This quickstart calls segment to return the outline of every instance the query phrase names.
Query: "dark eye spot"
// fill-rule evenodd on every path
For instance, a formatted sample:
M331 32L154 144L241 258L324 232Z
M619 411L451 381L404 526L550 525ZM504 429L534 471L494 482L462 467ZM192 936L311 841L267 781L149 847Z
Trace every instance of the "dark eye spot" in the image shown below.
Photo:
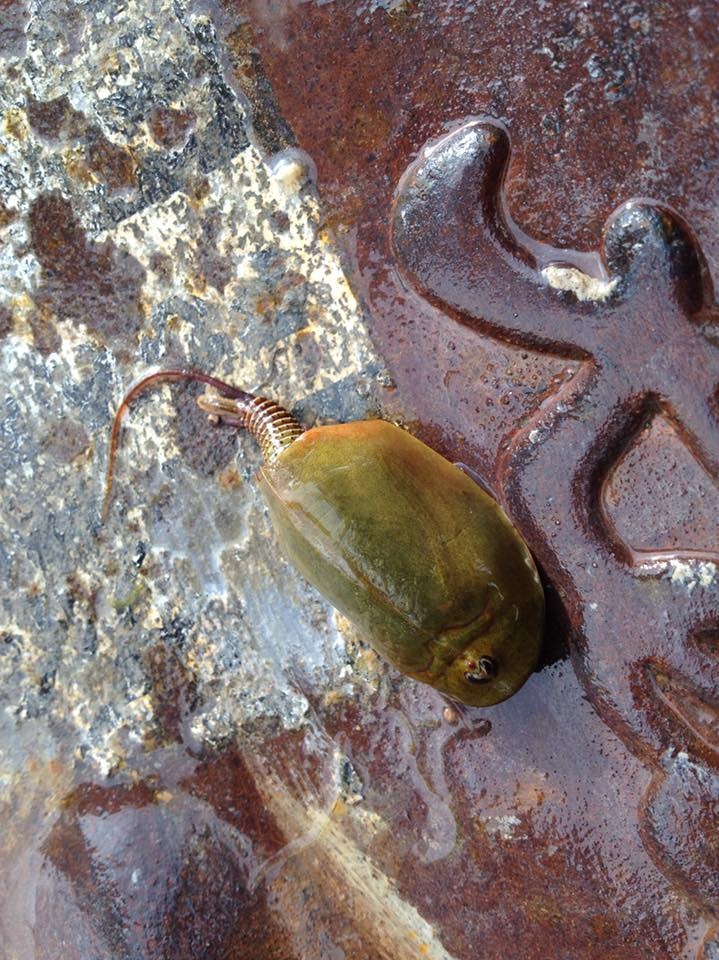
M464 676L467 681L474 684L483 684L489 682L497 676L498 668L496 661L492 658L487 656L479 657L476 667L469 671L465 672Z

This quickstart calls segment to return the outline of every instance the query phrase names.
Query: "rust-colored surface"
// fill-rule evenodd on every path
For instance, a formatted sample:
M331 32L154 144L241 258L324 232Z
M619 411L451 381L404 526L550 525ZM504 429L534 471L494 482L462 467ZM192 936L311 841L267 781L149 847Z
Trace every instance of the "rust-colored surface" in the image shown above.
M317 164L322 196L405 406L417 413L422 434L451 457L473 465L493 484L545 568L550 601L548 657L570 650L571 672L547 667L528 690L492 714L492 735L479 740L466 730L448 752L446 788L461 822L462 850L437 859L425 874L414 862L404 890L436 917L445 947L458 956L507 956L527 956L604 956L709 956L714 948L696 932L719 913L716 836L719 591L716 580L719 356L712 276L716 275L719 138L710 123L717 85L716 24L709 4L508 4L495 11L476 5L230 3L224 11L245 14L281 111ZM471 824L489 794L515 810L537 770L543 772L521 819L523 839L490 852ZM605 299L585 302L550 287L542 269L551 263L573 265L614 286ZM389 796L403 777L388 755L384 775Z
M40 310L33 327L39 350L53 349L55 335L51 322L43 317L42 308L52 309L60 320L79 313L98 338L119 344L132 338L142 319L141 286L145 271L130 254L113 249L112 242L96 243L89 241L69 202L58 193L46 193L35 199L29 215L30 242L42 268L42 289L37 299Z
M601 717L619 733L636 754L659 768L664 750L681 750L712 763L719 748L715 727L717 668L711 649L696 647L695 635L719 630L719 592L716 581L716 523L706 525L703 555L687 569L686 584L677 574L679 558L690 556L676 541L664 549L634 550L606 513L609 472L648 421L658 417L676 424L688 454L715 476L719 462L719 435L712 402L719 377L719 352L706 336L706 328L718 319L708 268L687 227L672 213L646 201L629 202L615 212L604 230L602 264L617 285L605 303L577 305L544 286L536 257L509 229L498 202L502 174L509 157L509 139L498 125L469 121L422 153L406 174L399 189L393 223L394 249L410 281L425 295L511 341L582 359L570 388L546 403L525 427L511 435L499 461L498 482L515 517L530 534L551 583L562 596L571 628L573 663ZM656 858L675 878L682 891L713 911L719 889L713 882L719 854L701 821L685 836L679 853L668 824L666 839L653 821L657 806L651 800L638 817ZM711 809L716 801L704 784L697 783L692 805L701 808L701 791ZM672 526L681 527L670 499L661 504ZM679 776L676 803L692 813ZM635 467L641 473L652 468L650 452ZM545 252L553 261L561 261L561 251Z

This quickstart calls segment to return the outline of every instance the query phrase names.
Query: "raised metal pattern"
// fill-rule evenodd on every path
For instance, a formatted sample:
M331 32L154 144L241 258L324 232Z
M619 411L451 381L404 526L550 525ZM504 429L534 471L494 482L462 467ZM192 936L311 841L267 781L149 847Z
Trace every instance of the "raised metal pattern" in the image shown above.
M715 915L719 910L718 845L704 829L692 829L691 820L703 803L716 809L719 733L717 639L719 632L718 544L691 553L633 550L607 520L604 492L613 467L651 417L662 416L672 422L691 454L715 480L719 467L719 427L716 419L719 352L711 338L719 318L704 257L689 229L674 212L649 200L631 200L620 207L606 223L601 254L603 299L582 302L549 286L547 268L552 261L576 267L560 250L527 243L511 226L503 210L501 186L510 153L507 133L496 123L473 119L425 148L401 180L393 216L393 244L404 273L422 294L463 322L513 343L580 360L579 373L510 438L498 467L502 493L562 599L572 630L571 657L597 712L654 771L651 789L641 805L643 835L654 857L682 886L686 895ZM655 828L656 809L670 804L685 816L681 842Z

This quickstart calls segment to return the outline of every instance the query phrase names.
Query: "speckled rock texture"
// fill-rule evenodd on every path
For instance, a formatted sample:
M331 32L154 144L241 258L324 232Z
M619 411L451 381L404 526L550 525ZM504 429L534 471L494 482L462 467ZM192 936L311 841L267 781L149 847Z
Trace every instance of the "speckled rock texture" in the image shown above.
M416 2L407 0L129 2L0 0L0 597L0 960L596 960L713 960L719 956L717 475L719 471L717 257L716 19L709 4ZM210 424L196 407L197 385L160 385L138 398L125 419L110 513L100 520L111 419L127 387L147 369L192 366L280 400L306 424L377 415L400 422L493 487L539 561L549 608L541 666L517 695L489 710L460 709L382 664L360 636L288 567L278 548L253 477L261 459L252 439Z
M228 88L213 52L212 27L206 19L187 20L170 4L49 7L31 17L23 53L4 48L2 169L3 431L4 626L3 691L6 721L27 720L75 739L74 750L111 768L121 760L125 738L143 738L151 718L142 655L160 639L180 646L222 701L205 715L206 733L228 734L239 720L264 710L297 720L303 707L280 680L285 666L294 660L331 682L344 662L343 645L320 603L306 593L278 558L251 477L260 459L250 440L204 426L190 388L159 388L132 412L122 444L114 504L106 524L98 522L110 418L131 381L150 367L194 367L275 395L304 418L353 418L376 406L379 369L356 304L322 230L310 159L291 151L266 157L252 144L246 105Z
M234 739L251 720L289 729L306 723L308 704L302 686L349 697L357 683L377 684L375 675L358 680L332 610L293 574L276 549L263 503L251 479L260 459L254 443L231 430L213 429L195 406L196 388L160 387L136 404L123 435L113 504L106 522L99 519L111 417L129 383L151 367L195 367L278 397L307 423L376 414L388 382L323 226L310 157L287 148L268 155L255 144L247 103L226 83L210 19L185 13L178 3L3 4L0 31L0 308L2 421L0 510L2 759L0 780L5 829L0 877L0 956L76 956L71 947L43 947L42 912L35 914L34 883L17 865L42 839L33 819L39 808L54 810L76 782L112 776L181 736L199 750ZM146 945L121 942L111 956L157 955ZM30 896L32 920L12 898Z

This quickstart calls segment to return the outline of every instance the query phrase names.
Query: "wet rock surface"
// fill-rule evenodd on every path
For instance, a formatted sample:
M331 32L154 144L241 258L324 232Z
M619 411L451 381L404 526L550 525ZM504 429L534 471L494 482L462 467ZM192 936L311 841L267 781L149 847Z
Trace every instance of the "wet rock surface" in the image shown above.
M1 723L0 957L14 958L460 958L711 958L716 954L717 678L717 322L711 280L716 274L717 137L707 126L715 90L709 6L511 4L492 17L482 4L346 3L58 3L0 3L0 381L4 412L0 429ZM113 505L104 523L99 517L111 417L128 383L152 366L193 366L277 398L307 423L379 415L404 421L440 451L473 467L501 498L543 566L549 609L544 661L519 694L491 710L448 710L439 694L396 674L285 564L252 478L260 457L250 438L210 426L195 405L196 386L162 386L135 402L123 433ZM614 207L637 195L656 198L607 221Z

